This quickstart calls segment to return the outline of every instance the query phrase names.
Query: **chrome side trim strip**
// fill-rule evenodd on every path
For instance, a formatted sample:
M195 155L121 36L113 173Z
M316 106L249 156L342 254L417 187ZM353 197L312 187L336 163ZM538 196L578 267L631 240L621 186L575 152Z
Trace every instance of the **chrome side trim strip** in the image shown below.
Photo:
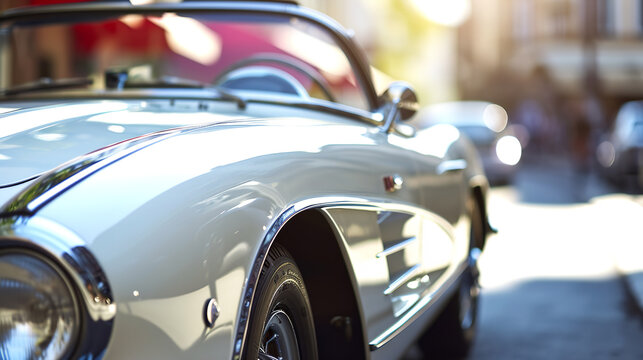
M399 242L385 249L376 255L376 258L381 258L395 253L401 250L418 241L418 237L410 237Z
M108 146L83 156L74 159L46 173L37 179L29 186L0 208L0 215L7 216L32 215L50 201L97 171L130 155L149 146L174 136L207 127L232 122L232 120L199 125L189 126L165 130L141 136Z
M383 295L389 295L406 283L419 274L420 266L418 263L409 269L390 283L388 287L384 290Z
M66 189L71 187L85 178L104 167L125 157L151 144L150 142L143 142L134 144L120 152L115 156L109 157L109 154L99 154L91 159L78 161L82 169L71 176L57 183L38 196L34 198L26 205L27 211L34 212ZM163 135L158 137L151 137L152 140L160 141L170 135ZM66 169L72 168L76 165L72 165Z
M441 283L437 290L424 295L421 299L394 324L381 334L369 343L370 350L373 351L379 349L398 335L422 315L431 307L455 291L461 275L469 265L465 261L452 272L445 281Z
M153 143L173 135L176 130L147 135L113 145L83 156L74 159L52 170L36 179L34 183L18 194L0 209L0 213L6 216L32 214L48 202L69 188L100 169Z

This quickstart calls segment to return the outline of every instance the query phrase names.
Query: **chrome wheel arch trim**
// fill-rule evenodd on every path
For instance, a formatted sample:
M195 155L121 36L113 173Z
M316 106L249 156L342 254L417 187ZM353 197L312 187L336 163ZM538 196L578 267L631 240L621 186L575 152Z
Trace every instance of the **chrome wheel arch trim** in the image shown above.
M267 230L260 244L254 259L253 264L248 273L243 289L242 299L239 308L235 336L233 344L232 359L237 360L241 359L244 349L244 344L248 328L248 324L256 288L265 259L272 245L278 234L285 224L298 214L310 209L320 209L330 206L349 205L367 207L371 207L367 200L363 198L333 197L326 197L322 198L316 198L300 201L286 207Z
M232 360L240 360L243 354L249 318L260 273L269 250L279 233L286 223L302 212L310 210L320 210L332 228L334 233L343 244L340 244L342 254L349 265L349 274L354 291L357 291L355 277L350 266L350 260L346 254L345 242L339 229L326 210L334 208L377 211L400 212L416 215L420 215L430 219L445 230L450 237L454 238L454 231L450 223L438 216L416 205L389 202L385 200L381 200L356 197L343 197L329 196L303 200L286 207L267 230L265 235L261 242L243 288L242 299L239 308L232 354ZM444 284L437 290L424 295L401 319L375 339L365 345L372 351L379 349L401 332L426 311L428 306L440 301L445 293L449 294L452 292L453 284L466 267L466 262L452 270L443 282L448 284L449 290L443 289ZM362 304L357 301L362 327L364 327Z
M0 217L0 251L13 249L43 256L53 262L59 270L63 272L72 284L78 299L78 305L81 310L79 325L80 330L78 342L72 354L76 358L98 359L103 357L112 333L114 318L116 314L116 306L108 280L98 262L81 238L65 227L45 218L36 216L28 217Z

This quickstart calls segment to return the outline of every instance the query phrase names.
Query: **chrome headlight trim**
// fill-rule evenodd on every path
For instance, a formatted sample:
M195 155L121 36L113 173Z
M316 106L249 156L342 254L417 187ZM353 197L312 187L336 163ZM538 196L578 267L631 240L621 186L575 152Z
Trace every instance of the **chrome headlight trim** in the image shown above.
M0 219L0 249L15 249L33 252L48 259L67 275L68 279L76 292L80 313L80 332L76 347L72 353L73 358L101 358L108 344L112 331L116 308L108 281L97 261L80 238L75 234L57 223L41 217L36 216L31 218L17 217Z

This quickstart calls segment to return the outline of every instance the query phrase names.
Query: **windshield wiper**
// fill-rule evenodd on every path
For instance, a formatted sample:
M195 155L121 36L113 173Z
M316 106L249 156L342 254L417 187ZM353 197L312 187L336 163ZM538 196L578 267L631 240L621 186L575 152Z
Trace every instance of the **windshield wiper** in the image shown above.
M210 90L216 92L216 97L222 100L235 102L239 110L245 110L247 104L246 100L219 87L214 86L194 80L177 77L167 76L147 80L135 81L131 81L126 72L106 72L106 86L117 89L140 88L176 88L199 89Z
M210 89L212 89L216 91L221 99L223 100L236 102L239 110L245 110L247 105L247 101L241 97L222 89L223 88L217 87L210 87Z
M3 96L10 96L30 92L53 90L93 85L93 78L71 78L53 79L45 77L33 82L2 90L0 93Z
M210 85L194 80L168 76L163 76L158 78L135 81L130 81L130 79L126 79L123 83L122 87L125 88L184 88L201 89L205 89L210 87Z

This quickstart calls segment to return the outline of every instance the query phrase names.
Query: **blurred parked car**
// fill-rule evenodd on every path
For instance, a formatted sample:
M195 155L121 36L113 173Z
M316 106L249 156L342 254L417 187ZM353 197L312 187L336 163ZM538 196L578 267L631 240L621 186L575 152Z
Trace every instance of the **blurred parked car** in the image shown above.
M16 9L0 15L0 333L0 359L397 359L417 340L425 350L457 357L467 352L475 331L479 287L477 261L490 228L486 210L487 182L472 145L449 129L431 128L417 132L402 122L414 116L418 105L414 90L406 83L394 82L382 93L376 93L366 58L348 33L328 17L285 0L191 2L133 5L126 2L96 2Z
M451 124L472 141L479 152L486 175L491 183L502 184L510 181L522 156L522 145L508 124L508 115L504 108L496 104L482 101L458 101L435 104L423 108L411 123L421 129L438 124Z
M623 186L643 188L643 101L632 101L624 104L620 109L615 120L613 128L600 143L597 148L597 159L603 174L616 183Z

